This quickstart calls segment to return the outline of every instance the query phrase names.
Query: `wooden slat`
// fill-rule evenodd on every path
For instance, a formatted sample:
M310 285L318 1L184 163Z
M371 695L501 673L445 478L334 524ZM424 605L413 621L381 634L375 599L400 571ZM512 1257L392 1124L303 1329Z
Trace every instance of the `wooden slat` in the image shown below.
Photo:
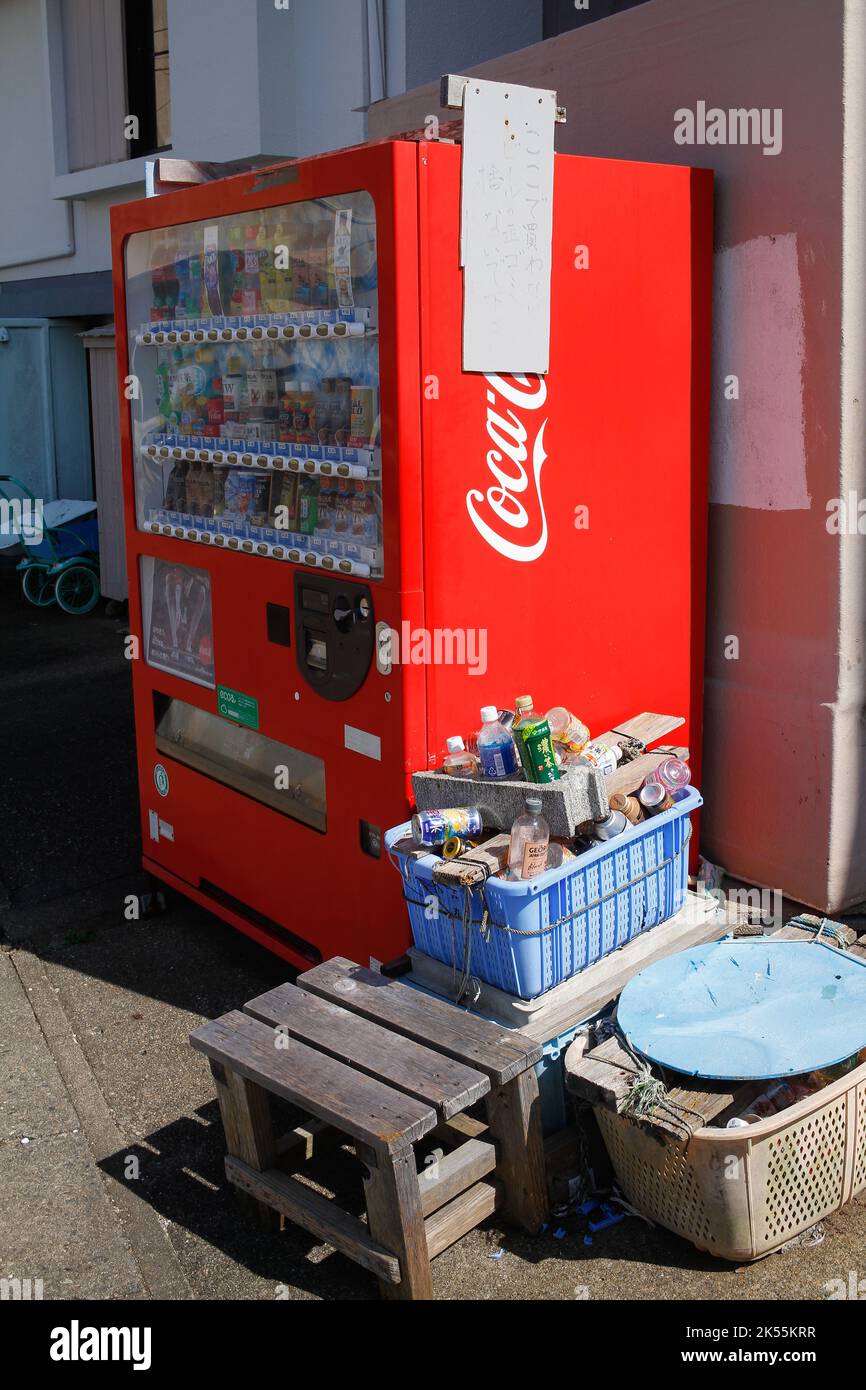
M432 871L433 882L444 887L468 887L483 884L487 878L501 871L506 866L510 845L510 835L501 834L486 841L482 844L463 853L453 860L439 862Z
M380 1288L383 1298L411 1300L433 1299L432 1279L419 1193L414 1151L408 1151L377 1163L375 1154L360 1145L358 1154L367 1169L364 1185L368 1225L371 1236L398 1256L401 1279L398 1286L381 1283Z
M489 1128L486 1121L479 1120L467 1114L461 1114L439 1124L432 1132L432 1137L449 1147L461 1144L465 1139L478 1138L487 1133Z
M330 1200L305 1185L273 1169L260 1173L239 1159L228 1156L225 1161L227 1179L242 1191L274 1208L295 1224L310 1232L370 1271L378 1278L392 1284L400 1283L400 1270L397 1258L374 1239L363 1223Z
M467 1108L489 1091L490 1083L487 1076L333 1003L286 983L252 1000L243 1007L245 1012L267 1024L284 1029L289 1035L346 1064L434 1107L439 1118L447 1118Z
M491 1215L501 1204L503 1198L498 1183L479 1182L428 1217L425 1223L429 1259L434 1258Z
M227 1071L211 1058L210 1065L219 1104L228 1153L242 1160L255 1170L269 1169L276 1161L277 1149L272 1123L269 1093L259 1085L232 1071ZM260 1202L250 1202L258 1222L266 1228L274 1224L274 1213L270 1207Z
M534 1070L528 1070L503 1086L492 1090L485 1103L490 1133L497 1146L497 1179L501 1180L504 1192L504 1207L508 1220L534 1234L545 1220L548 1205L540 1101L537 1077Z
M276 1048L274 1030L236 1010L195 1030L190 1036L192 1046L233 1071L261 1085L379 1151L395 1152L413 1143L437 1124L434 1109L292 1039L288 1048Z
M336 957L300 975L298 983L303 989L328 999L355 1013L378 1022L400 1034L426 1044L435 1050L484 1072L494 1086L501 1085L537 1063L542 1058L542 1047L537 1043L527 1041L494 1023L467 1014L445 1001L434 999L401 983L372 972L344 958Z
M496 1150L493 1143L479 1139L470 1139L418 1173L418 1180L422 1212L425 1217L429 1215L493 1171L496 1166Z
M313 1156L317 1145L321 1145L326 1136L336 1138L338 1133L326 1122L310 1117L278 1138L276 1146L278 1155L290 1153L299 1148L303 1149L304 1161L309 1161Z
M614 1035L592 1051L575 1061L566 1053L565 1066L566 1086L572 1094L595 1105L617 1111L628 1095L632 1077L637 1070L634 1060ZM691 1084L683 1077L684 1086L669 1086L668 1099L671 1108L659 1106L651 1115L641 1119L642 1126L654 1132L680 1139L708 1124L733 1104L741 1087L740 1083L703 1080ZM675 1074L667 1072L669 1080Z
M639 739L644 745L649 746L685 723L685 719L679 716L663 715L646 712L617 724L616 729L609 730L594 737L604 743L618 743L631 738Z

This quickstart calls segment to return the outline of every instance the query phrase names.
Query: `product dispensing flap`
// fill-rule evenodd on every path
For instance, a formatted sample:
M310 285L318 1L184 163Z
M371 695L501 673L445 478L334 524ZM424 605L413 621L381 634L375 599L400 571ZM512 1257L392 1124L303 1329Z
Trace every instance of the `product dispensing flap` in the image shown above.
M451 76L442 79L443 99L446 105L463 105L463 122L460 259L464 270L463 370L506 374L547 373L549 364L551 255L553 207L553 133L555 121L565 119L551 90Z

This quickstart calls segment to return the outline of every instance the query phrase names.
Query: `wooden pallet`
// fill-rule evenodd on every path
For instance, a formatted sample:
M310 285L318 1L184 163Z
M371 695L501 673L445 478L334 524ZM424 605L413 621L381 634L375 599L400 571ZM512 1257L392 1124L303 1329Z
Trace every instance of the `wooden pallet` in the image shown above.
M495 1211L533 1232L544 1220L547 1202L537 1078L533 1069L542 1052L535 1043L339 957L300 975L297 986L285 984L192 1032L191 1045L209 1056L227 1142L226 1175L266 1222L277 1212L335 1247L377 1276L384 1296L415 1299L432 1297L430 1260ZM277 1166L280 1152L308 1144L314 1131L327 1125L348 1139L361 1163L367 1219L365 1223ZM269 1094L291 1102L306 1118L281 1140L274 1135ZM416 1145L433 1134L449 1150L432 1165L419 1164ZM486 1108L486 1124L464 1113L481 1101Z
M712 896L689 892L684 908L672 918L639 934L636 938L534 1000L525 1000L473 978L471 996L461 998L462 1007L497 1021L542 1044L595 1016L616 998L632 976L664 956L711 941L732 929L727 913ZM410 965L408 979L456 1003L461 982L460 972L412 947L407 954Z

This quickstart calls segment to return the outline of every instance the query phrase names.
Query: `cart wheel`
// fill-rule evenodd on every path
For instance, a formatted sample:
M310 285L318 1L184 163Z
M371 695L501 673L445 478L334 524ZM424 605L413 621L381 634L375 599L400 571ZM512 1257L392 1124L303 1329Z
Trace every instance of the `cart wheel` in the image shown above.
M55 579L49 575L47 569L37 566L31 566L22 573L22 590L24 595L31 604L41 607L49 606L55 602Z
M57 576L55 590L57 603L63 611L76 616L83 615L91 611L96 605L100 596L99 577L93 569L84 565L75 565L65 570Z

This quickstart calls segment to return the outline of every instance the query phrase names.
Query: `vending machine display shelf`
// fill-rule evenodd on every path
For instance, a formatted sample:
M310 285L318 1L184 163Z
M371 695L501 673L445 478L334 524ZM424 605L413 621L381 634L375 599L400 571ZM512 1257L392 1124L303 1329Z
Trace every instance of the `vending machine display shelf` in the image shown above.
M262 454L257 452L175 446L159 446L151 444L142 448L142 455L161 460L170 459L210 463L217 467L256 467L272 471L281 471L328 477L332 476L360 480L380 478L381 456L378 450L337 450L341 454L347 453L362 458L367 462L350 462L343 459L314 459L291 455Z
M175 524L154 519L147 523L146 530L151 533L195 543L289 562L323 570L364 577L377 577L371 561L349 558L340 554L301 548L289 541L282 543L261 540L248 536L234 535L200 527ZM330 541L328 545L337 546L340 542Z
M314 323L308 322L298 324L282 323L257 324L252 326L233 326L194 328L177 324L171 328L144 329L135 336L136 346L159 346L167 344L192 344L246 341L259 341L280 342L316 340L333 338L340 339L367 338L378 335L378 329L361 321L319 321Z

